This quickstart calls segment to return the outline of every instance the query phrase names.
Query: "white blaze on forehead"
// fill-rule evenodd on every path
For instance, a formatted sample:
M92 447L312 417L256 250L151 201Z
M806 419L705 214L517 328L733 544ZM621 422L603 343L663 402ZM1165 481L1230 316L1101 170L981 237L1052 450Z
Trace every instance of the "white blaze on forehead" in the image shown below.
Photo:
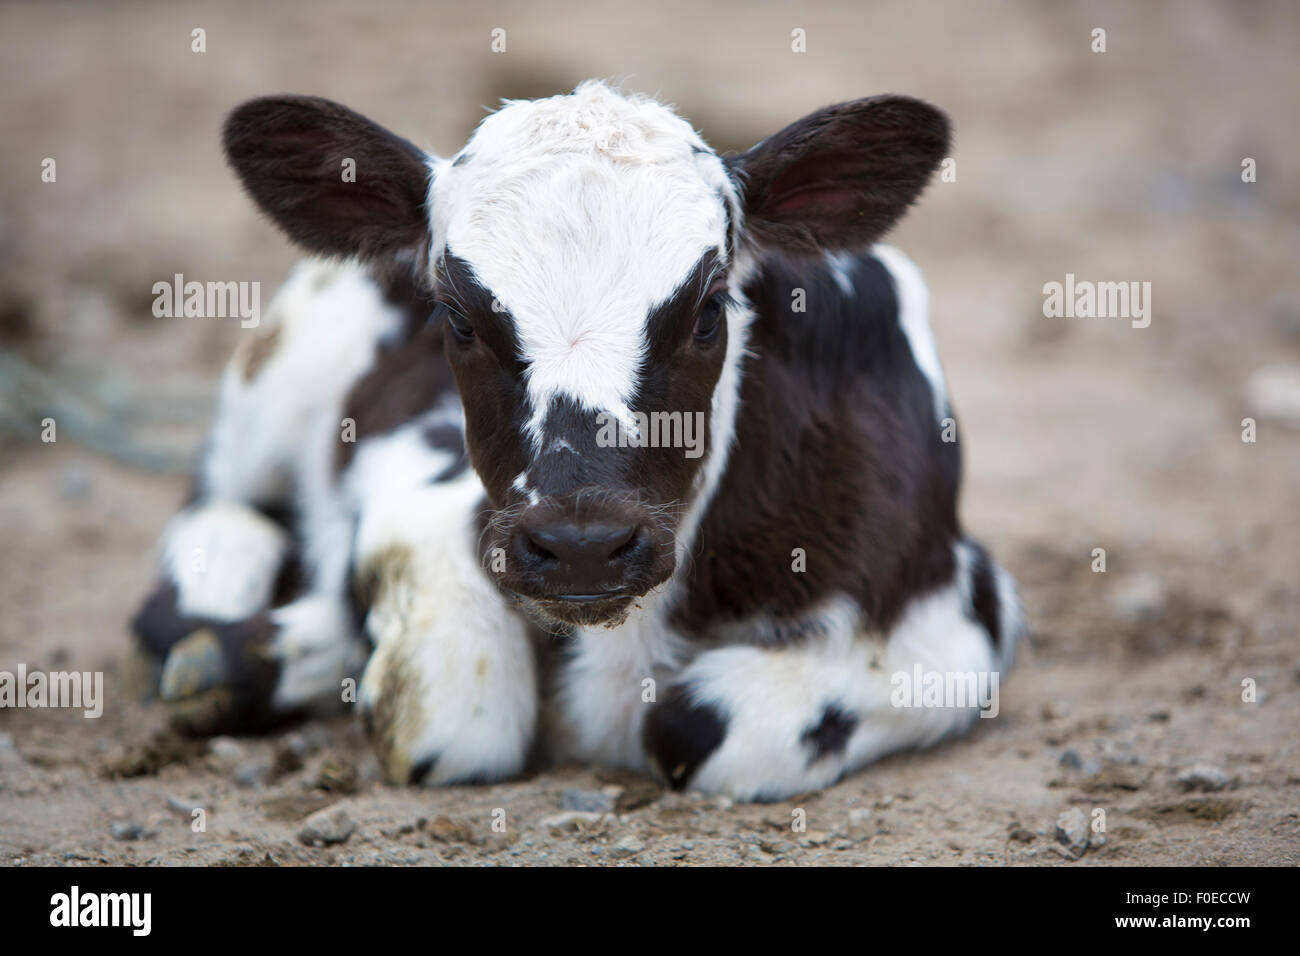
M645 325L649 311L672 295L707 249L725 249L727 203L734 203L735 190L721 163L685 121L664 106L644 98L624 96L599 83L588 82L571 94L542 100L511 102L483 121L456 164L439 165L432 191L434 249L444 247L470 264L483 285L513 317L523 360L528 363L527 384L532 410L529 431L537 442L550 403L566 395L591 412L611 412L630 425L630 407L646 352Z

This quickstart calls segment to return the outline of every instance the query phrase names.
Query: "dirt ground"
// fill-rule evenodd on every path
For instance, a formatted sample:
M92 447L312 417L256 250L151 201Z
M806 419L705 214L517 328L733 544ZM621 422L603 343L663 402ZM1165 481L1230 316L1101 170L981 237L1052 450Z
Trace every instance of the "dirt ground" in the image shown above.
M103 670L108 702L97 721L70 711L0 709L0 864L849 864L1212 865L1300 863L1300 398L1300 102L1300 8L1294 4L732 3L646 5L479 3L467 12L434 4L40 4L0 6L0 670ZM153 577L157 534L185 494L184 466L200 443L218 370L242 333L236 322L152 318L150 287L173 276L262 281L268 296L295 254L239 193L218 152L220 117L243 97L285 89L340 99L434 150L453 152L497 96L554 93L589 75L614 76L675 103L719 147L742 148L823 103L889 90L921 95L950 111L957 131L956 182L937 182L893 238L924 268L933 290L934 324L967 452L964 521L1020 579L1033 637L1002 690L1000 716L934 751L894 756L823 791L764 806L658 791L647 780L575 765L499 786L423 790L385 787L352 721L314 722L260 739L185 741L166 732L166 712L134 694L126 622ZM1045 318L1042 285L1066 277L1152 283L1152 320ZM301 839L304 817L333 805L355 827L345 842L313 847ZM1057 829L1060 815L1075 808L1106 826L1088 845ZM38 440L45 416L58 422L57 442ZM492 28L506 29L506 53L490 52ZM57 160L57 182L41 182L43 158ZM790 51L793 29L806 30L807 53ZM206 53L191 52L192 29L206 30ZM1106 29L1106 53L1091 51L1095 27ZM1243 159L1255 159L1257 181L1242 182ZM204 808L205 832L193 832L192 808Z

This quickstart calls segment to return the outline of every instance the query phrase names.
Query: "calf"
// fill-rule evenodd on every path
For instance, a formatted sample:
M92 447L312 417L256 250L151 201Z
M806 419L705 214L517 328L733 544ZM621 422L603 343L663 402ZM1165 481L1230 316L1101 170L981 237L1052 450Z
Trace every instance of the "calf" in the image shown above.
M739 156L719 157L669 107L589 81L567 96L505 103L452 159L434 157L341 106L318 98L277 95L241 105L225 125L226 154L253 200L314 259L299 265L230 364L193 499L166 531L160 584L134 622L140 642L161 664L161 691L183 724L200 731L251 729L346 699L359 673L358 702L388 780L434 784L505 779L545 760L572 758L651 771L668 785L770 800L824 786L889 751L930 744L971 724L977 704L898 693L915 675L995 678L1009 665L1022 625L1012 581L963 533L956 514L961 461L919 271L898 250L872 244L906 211L950 147L948 121L935 107L900 95L868 98L818 110Z

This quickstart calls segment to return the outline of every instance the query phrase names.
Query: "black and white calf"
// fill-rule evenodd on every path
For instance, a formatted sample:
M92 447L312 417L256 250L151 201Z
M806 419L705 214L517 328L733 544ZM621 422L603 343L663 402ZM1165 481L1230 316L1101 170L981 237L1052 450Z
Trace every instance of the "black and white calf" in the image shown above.
M161 584L135 620L142 645L162 662L162 694L196 730L249 729L340 700L348 678L360 675L359 701L388 779L436 784L509 778L544 759L570 758L650 770L671 785L768 800L820 787L890 751L928 745L971 724L975 706L895 707L895 674L993 675L1009 665L1022 625L1013 583L961 529L956 512L961 456L941 424L951 415L919 270L895 248L872 245L917 197L950 145L947 119L930 105L898 95L858 100L814 112L739 156L720 158L669 107L589 81L569 95L503 105L453 159L433 157L338 104L298 95L257 99L235 110L224 129L228 157L253 199L296 243L320 257L300 264L228 368L194 498L166 530Z

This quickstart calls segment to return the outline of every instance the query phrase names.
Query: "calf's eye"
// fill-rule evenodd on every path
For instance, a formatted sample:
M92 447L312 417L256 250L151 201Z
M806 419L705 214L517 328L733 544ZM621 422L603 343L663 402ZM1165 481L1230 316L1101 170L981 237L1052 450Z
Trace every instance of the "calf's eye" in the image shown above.
M694 330L694 336L697 342L706 343L716 340L728 302L728 296L724 290L711 295L705 300L697 318Z
M462 342L468 342L474 339L475 335L473 327L467 318L453 307L444 302L439 302L431 319L435 321L440 319L444 320L455 337Z

